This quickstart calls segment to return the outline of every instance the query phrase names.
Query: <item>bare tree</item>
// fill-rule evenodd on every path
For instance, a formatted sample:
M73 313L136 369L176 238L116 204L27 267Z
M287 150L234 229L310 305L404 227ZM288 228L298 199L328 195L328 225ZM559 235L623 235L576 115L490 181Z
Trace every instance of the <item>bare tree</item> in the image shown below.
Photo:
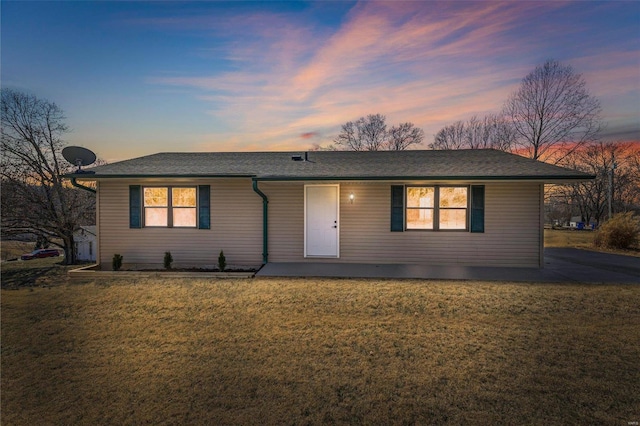
M640 164L640 152L636 143L635 148L632 143L610 143L618 147L611 156L612 166L610 181L612 185L612 193L613 213L631 211L631 210L640 211L640 177L638 168Z
M351 121L342 125L340 134L334 140L335 144L343 149L355 151L403 150L407 149L411 146L421 144L424 138L424 131L408 122L402 123L387 130L386 117L380 114L370 114L355 121Z
M56 104L21 92L2 88L1 95L2 129L0 134L2 157L0 162L2 185L2 213L1 220L3 236L26 234L35 234L40 241L48 241L62 248L65 254L65 263L75 263L73 232L95 219L95 196L85 191L73 188L60 176L73 170L73 166L66 163L61 157L61 151L65 144L62 137L68 130L63 112Z
M466 124L466 130L465 134L467 147L471 149L496 149L506 151L511 149L515 139L515 135L513 127L501 116L492 114L486 116L481 120L474 116Z
M513 151L516 143L516 131L512 124L504 115L500 114L501 115L489 115L484 119L489 121L487 122L491 129L491 148L508 152Z
M485 116L482 120L475 116L466 122L458 121L442 129L435 135L433 143L428 146L433 149L496 149L506 151L510 151L515 139L515 134L513 128L502 116L492 114Z
M337 145L341 146L345 149L355 151L376 151L381 149L385 141L387 132L385 123L386 117L380 114L370 115L366 117L362 117L354 122L350 121L343 125L341 132L334 141Z
M627 157L628 161L629 173L629 177L632 183L630 187L633 192L633 197L629 197L634 199L634 205L633 209L640 214L640 144L636 143L637 144L630 144L629 154Z
M405 150L413 145L420 145L424 139L424 132L422 129L415 127L411 122L406 122L392 127L388 133L388 139L385 147L389 150Z
M640 181L634 171L635 163L638 159L639 154L632 145L624 143L596 141L588 143L566 155L562 165L586 172L597 176L594 180L579 182L572 184L552 187L548 192L557 200L563 199L566 204L572 206L573 212L579 214L586 223L593 221L600 223L608 214L609 195L613 196L613 213L621 212L640 208ZM615 175L611 175L615 165Z
M573 213L574 206L571 198L566 196L565 192L558 190L562 187L552 186L549 188L545 188L544 209L546 222L554 226L564 226L569 223Z
M465 125L461 120L443 128L435 135L433 143L429 145L431 149L443 150L460 149L464 149L466 144L465 131Z
M562 161L563 156L558 156L558 152L562 152L564 156L568 155L584 143L596 140L601 127L600 120L600 102L589 93L583 75L575 73L571 66L565 66L554 60L547 60L543 65L537 67L523 79L518 90L510 96L505 104L503 112L510 120L516 132L518 146L529 158L558 163Z

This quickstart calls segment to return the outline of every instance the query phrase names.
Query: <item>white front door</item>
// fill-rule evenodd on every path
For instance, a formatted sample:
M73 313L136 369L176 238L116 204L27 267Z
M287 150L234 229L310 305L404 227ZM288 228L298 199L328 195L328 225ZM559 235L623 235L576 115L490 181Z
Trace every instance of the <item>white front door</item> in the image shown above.
M339 185L309 185L305 187L305 257L339 257Z

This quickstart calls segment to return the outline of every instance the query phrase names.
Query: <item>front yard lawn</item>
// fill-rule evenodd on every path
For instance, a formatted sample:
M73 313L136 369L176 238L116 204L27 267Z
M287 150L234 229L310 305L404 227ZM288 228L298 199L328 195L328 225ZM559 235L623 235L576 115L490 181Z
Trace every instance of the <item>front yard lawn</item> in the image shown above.
M118 281L2 290L2 384L1 403L3 425L63 424L602 424L625 424L640 420L640 287L620 285L568 285L461 282L306 279L257 279L249 280Z
M80 267L80 265L61 265L62 257L51 257L24 261L21 260L2 262L1 269L1 289L15 289L25 287L34 287L56 285L60 283L66 283L68 280L67 274L70 269L74 269Z

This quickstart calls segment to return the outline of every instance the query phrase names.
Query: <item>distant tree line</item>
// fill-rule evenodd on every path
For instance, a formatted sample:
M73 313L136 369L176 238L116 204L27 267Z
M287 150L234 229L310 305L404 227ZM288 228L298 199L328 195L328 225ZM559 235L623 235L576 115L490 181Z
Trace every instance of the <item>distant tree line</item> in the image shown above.
M572 216L579 216L585 224L595 223L599 224L609 217L609 206L613 214L622 212L633 211L640 213L640 144L629 142L613 142L596 141L587 143L564 158L562 165L586 172L596 176L594 180L579 182L567 185L554 185L549 187L546 192L545 203L545 211L548 221L554 223L566 223Z

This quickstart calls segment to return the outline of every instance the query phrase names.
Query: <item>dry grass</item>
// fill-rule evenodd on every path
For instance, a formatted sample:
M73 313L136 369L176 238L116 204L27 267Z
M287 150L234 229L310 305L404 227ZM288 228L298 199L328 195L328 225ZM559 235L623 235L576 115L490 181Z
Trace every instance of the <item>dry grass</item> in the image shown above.
M10 241L0 241L0 256L1 260L14 259L18 258L25 253L29 253L33 251L35 244L34 242Z
M636 256L640 257L640 247L634 247L628 250L619 250L603 248L596 248L593 244L595 232L586 230L568 230L546 229L544 231L544 247L570 247L617 254Z
M544 243L545 247L567 247L584 248L593 249L593 241L595 232L591 231L563 230L546 229L544 231Z
M78 267L78 265L64 265L60 264L62 257L52 257L50 258L36 259L24 261L3 262L1 269L1 285L2 289L13 289L25 287L49 286L67 282L67 270Z
M2 425L63 424L546 424L624 424L640 420L640 286L599 286L460 282L286 279L112 282L2 291Z

